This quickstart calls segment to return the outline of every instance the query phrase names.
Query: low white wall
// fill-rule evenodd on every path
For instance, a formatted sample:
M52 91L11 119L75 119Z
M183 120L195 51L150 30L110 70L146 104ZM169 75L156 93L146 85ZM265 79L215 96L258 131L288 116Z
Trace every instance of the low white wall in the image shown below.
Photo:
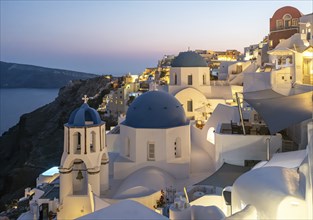
M199 205L200 206L215 206L222 210L226 216L227 212L227 207L225 202L223 196L217 195L207 195L200 197L201 198L195 200L191 202L190 203L191 206Z
M215 158L219 168L224 162L232 164L237 165L243 166L245 160L266 160L267 148L266 139L270 139L270 156L279 150L281 150L282 144L282 135L278 134L272 136L266 135L243 135L225 134L215 133L216 153Z
M64 204L68 204L70 206L66 207L60 207L60 212L58 212L57 217L59 219L74 219L90 213L91 213L90 200L89 196L87 195L83 196L69 196L64 199Z

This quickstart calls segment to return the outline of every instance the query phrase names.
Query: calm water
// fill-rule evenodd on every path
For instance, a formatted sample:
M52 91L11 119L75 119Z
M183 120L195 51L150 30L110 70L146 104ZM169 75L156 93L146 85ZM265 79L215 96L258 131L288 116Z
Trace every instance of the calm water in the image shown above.
M18 89L0 89L0 135L11 127L18 123L20 116L26 113L28 113L40 107L53 101L57 97L59 89L32 89L20 88Z

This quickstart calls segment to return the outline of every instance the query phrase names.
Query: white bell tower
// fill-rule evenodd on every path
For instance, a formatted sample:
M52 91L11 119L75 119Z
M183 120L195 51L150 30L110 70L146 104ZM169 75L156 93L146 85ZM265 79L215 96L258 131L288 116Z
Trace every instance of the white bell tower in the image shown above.
M76 216L66 214L63 212L71 212L66 210L67 209L71 210L71 204L78 203L80 207L75 207L75 209L80 210L86 214L94 211L90 195L94 195L100 197L101 193L107 190L109 186L109 163L107 148L105 145L105 123L100 118L98 112L87 104L88 98L85 94L83 98L84 102L82 105L71 113L69 120L64 126L64 149L59 169L60 175L60 205L64 207L62 211L62 218L71 218Z

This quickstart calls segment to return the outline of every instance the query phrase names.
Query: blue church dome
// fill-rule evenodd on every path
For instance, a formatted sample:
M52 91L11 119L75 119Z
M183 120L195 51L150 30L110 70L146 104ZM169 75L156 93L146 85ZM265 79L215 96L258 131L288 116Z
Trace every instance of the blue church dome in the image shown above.
M159 91L150 91L143 94L134 100L132 104L130 105L126 114L126 120L122 123L125 125L136 128L167 128L181 126L187 124L186 116L183 108L180 102L173 96L165 92Z
M195 52L189 51L185 52L180 52L178 56L173 59L171 67L208 67L208 65L204 58Z
M89 106L87 103L83 103L80 108L75 109L71 114L68 123L69 126L79 126L98 125L104 123L102 122L98 112L94 109L90 107ZM86 124L86 122L91 122L90 124Z

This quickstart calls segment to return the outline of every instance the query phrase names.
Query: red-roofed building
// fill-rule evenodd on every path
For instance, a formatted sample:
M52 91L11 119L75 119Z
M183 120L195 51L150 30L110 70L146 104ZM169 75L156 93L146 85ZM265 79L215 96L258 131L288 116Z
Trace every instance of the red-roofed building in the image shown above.
M270 28L269 41L269 45L270 49L275 48L282 38L283 39L287 39L296 33L299 33L299 22L300 18L303 14L297 9L288 5L277 10L270 19Z

